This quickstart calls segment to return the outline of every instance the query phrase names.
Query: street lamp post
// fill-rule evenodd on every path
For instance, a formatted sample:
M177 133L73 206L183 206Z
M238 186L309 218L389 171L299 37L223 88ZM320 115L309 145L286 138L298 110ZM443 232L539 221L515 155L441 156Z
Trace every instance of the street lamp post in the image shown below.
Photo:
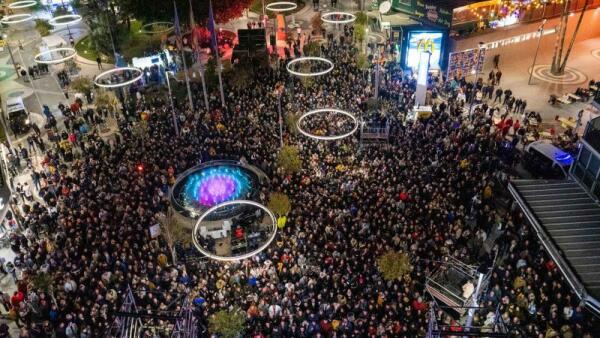
M283 90L280 90L278 94L278 112L279 126L280 144L282 148L283 146L283 134L282 117L281 102L282 98Z
M484 43L485 42L479 42L478 47L477 58L474 72L475 76L475 84L477 84L478 79L479 69L481 57L480 58L481 52L482 47L483 49ZM474 103L475 93L474 91L471 95L470 99L471 103L469 110L469 117L472 115ZM475 86L472 87L475 89Z
M7 46L12 63L13 66L17 75L17 77L20 77L20 75L16 66L16 62L15 62L11 46L10 45L8 42L8 36L5 32L2 36L5 41L5 45Z
M528 81L528 85L531 85L532 76L537 58L541 42L542 36L543 36L544 26L547 21L548 20L544 18L547 4L547 0L543 1L543 5L542 22L538 30L539 32L539 36L536 50L531 68L531 69Z
M170 83L169 77L172 73L171 71L167 71L165 72L168 91L168 92L171 108L172 117L176 136L179 136L179 130L177 118L176 116L172 93Z

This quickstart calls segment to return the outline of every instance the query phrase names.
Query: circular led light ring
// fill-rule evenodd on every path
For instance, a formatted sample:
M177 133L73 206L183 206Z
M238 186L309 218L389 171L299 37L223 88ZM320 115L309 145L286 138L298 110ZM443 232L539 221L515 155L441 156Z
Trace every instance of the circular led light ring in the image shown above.
M139 31L144 34L160 34L167 33L173 30L175 25L171 22L164 22L160 21L158 22L153 22L146 24L141 27ZM148 30L148 28L153 26L155 25L164 25L168 26L167 28L163 29L164 30L156 31Z
M143 77L143 72L141 69L133 67L121 67L117 68L111 69L97 75L94 79L94 83L98 86L104 88L116 88L125 86L136 82ZM104 77L113 73L121 71L125 71L127 70L139 72L139 75L135 76L134 78L127 81L121 83L111 84L106 84L98 82L100 78Z
M24 0L20 1L17 1L12 3L8 5L8 8L13 9L19 9L31 7L35 6L37 3L37 1L31 0Z
M48 20L48 24L49 24L53 26L70 25L78 23L82 21L82 17L81 15L73 14L65 14L67 15L62 15L55 17L52 18ZM58 20L65 19L69 19L69 18L73 20L66 22L57 22Z
M275 12L283 12L295 10L298 6L297 4L293 2L283 1L277 1L279 2L274 2L266 5L264 9ZM277 6L286 6L288 7L277 8Z
M261 252L269 246L276 236L277 230L277 221L275 216L272 211L262 204L249 200L231 200L216 205L210 208L200 216L193 229L192 237L193 243L199 252L212 259L220 261L236 261L249 258ZM198 233L202 221L211 213L218 209L231 205L237 205L235 204L251 205L259 208L265 211L271 219L273 232L266 242L257 249L242 255L227 257L216 255L204 249L197 240L196 233Z
M334 67L334 63L331 60L320 57L300 57L295 59L294 59L288 63L286 67L288 72L294 75L307 77L310 76L318 76L326 74L332 71ZM291 68L292 65L304 61L317 61L326 63L330 66L325 70L321 71L312 73L304 73L293 70Z
M352 14L353 13L334 11L336 12L330 12L322 14L321 17L322 21L327 23L338 24L342 24L354 22L356 19L356 15ZM343 15L351 17L349 19L341 20L335 20L329 19L329 17L335 15Z
M347 137L351 135L357 131L359 125L358 121L354 115L346 111L338 109L332 108L322 108L307 112L301 115L298 120L296 126L299 132L308 137L318 140L328 141L339 140ZM323 136L312 134L308 132L301 128L301 124L304 119L315 114L322 113L325 112L332 112L340 114L347 116L351 118L354 125L353 129L345 134L330 136Z
M34 56L34 60L36 63L47 64L54 64L61 63L75 57L77 54L76 50L74 48L64 47L62 48L57 48L48 50L40 53ZM41 59L41 56L54 53L55 52L61 52L63 51L67 51L72 52L72 54L68 56L66 56L60 59L47 61Z
M10 15L4 16L1 20L0 18L0 23L5 24L15 24L24 22L29 21L33 19L33 16L30 14L12 14L14 15ZM15 18L21 18L23 19L11 20Z

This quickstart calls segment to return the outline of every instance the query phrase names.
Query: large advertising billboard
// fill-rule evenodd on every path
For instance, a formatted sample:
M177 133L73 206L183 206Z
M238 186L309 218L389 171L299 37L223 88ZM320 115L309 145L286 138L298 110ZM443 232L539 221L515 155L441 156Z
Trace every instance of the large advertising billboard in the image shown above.
M443 39L443 32L421 31L416 32L408 32L408 40L406 58L406 66L413 69L418 68L419 64L420 56L422 52L431 52L430 65L430 69L440 69L440 61Z

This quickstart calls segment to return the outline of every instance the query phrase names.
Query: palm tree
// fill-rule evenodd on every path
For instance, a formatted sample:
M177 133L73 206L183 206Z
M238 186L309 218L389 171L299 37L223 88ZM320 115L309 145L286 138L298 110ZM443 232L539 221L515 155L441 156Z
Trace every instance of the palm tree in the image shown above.
M583 7L577 23L569 43L569 46L563 58L563 52L568 23L569 11L571 0L566 0L561 14L559 30L554 49L554 53L551 66L551 73L555 75L563 75L566 67L566 64L571 52L585 12L589 4L589 0L586 0Z

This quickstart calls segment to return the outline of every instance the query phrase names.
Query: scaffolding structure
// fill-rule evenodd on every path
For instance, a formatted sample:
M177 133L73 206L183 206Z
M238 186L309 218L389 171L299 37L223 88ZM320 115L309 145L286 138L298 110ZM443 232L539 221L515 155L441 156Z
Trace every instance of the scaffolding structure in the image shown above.
M455 308L458 313L463 315L469 307L474 306L475 300L472 293L465 290L470 287L474 292L476 284L483 293L487 288L492 269L487 272L479 283L479 276L478 267L466 264L452 257L446 257L444 264L442 264L428 276L426 278L426 282L425 289L433 298L450 307Z
M462 325L457 322L453 321L449 323L443 318L444 312L442 308L438 306L436 302L432 302L428 315L428 330L426 338L461 337L475 337L504 338L509 337L511 333L509 326L504 322L498 306L493 314L490 313L483 325ZM466 309L475 311L484 309L479 307L470 307ZM450 307L444 307L447 309L457 310L456 308Z
M365 145L380 144L387 144L389 141L390 128L390 124L389 119L383 127L379 125L374 125L366 121L362 121L360 124L360 148L362 149Z
M476 266L466 264L453 257L446 257L439 267L426 277L425 289L433 298L429 312L428 331L426 338L440 338L450 336L473 337L510 337L511 330L501 316L499 304L494 312L480 306L482 295L486 294L494 264L484 273ZM486 315L485 320L473 323L477 311L480 315ZM498 257L497 252L494 261ZM440 306L438 302L445 304Z
M188 294L169 293L173 296L173 299L167 306L165 310L157 310L149 311L145 309L140 310L136 304L135 293L128 285L124 300L119 311L115 313L115 318L110 328L105 336L107 338L138 338L150 336L154 337L177 338L196 338L198 335L198 320L194 314L194 307ZM155 293L164 295L164 293L159 291L139 290L138 293Z

